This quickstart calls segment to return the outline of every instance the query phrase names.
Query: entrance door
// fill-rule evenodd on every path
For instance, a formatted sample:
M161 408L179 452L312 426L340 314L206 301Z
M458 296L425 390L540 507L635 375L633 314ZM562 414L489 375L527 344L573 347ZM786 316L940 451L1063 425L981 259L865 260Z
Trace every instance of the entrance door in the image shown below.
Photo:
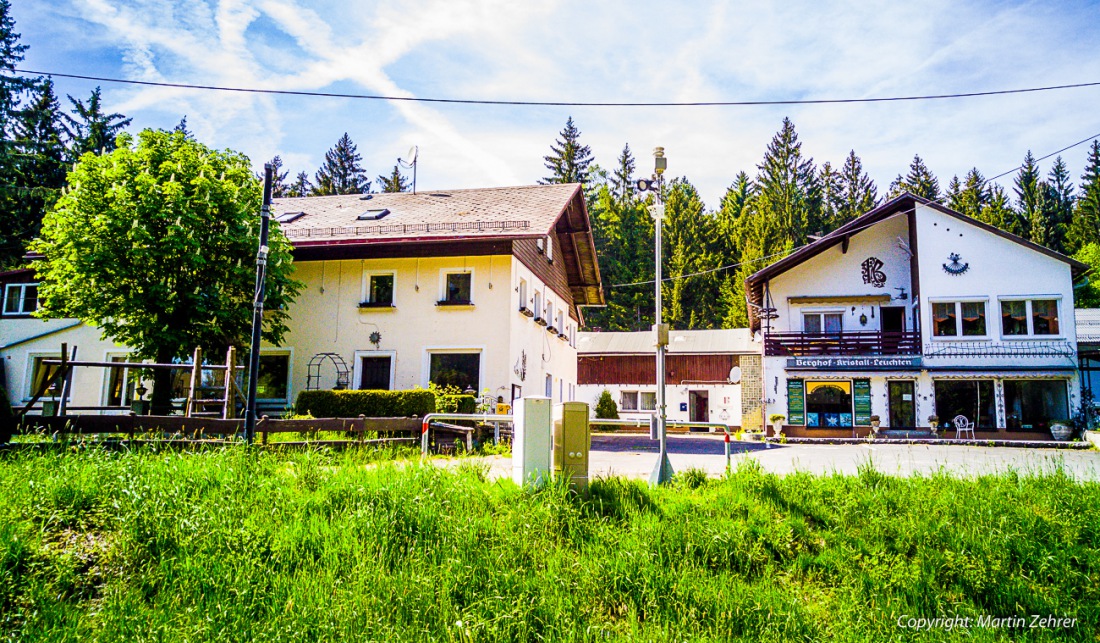
M899 333L905 330L905 307L880 307L881 323L881 328L884 333Z
M888 381L889 412L889 427L894 428L911 428L916 427L915 400L915 386L913 381Z
M365 356L360 359L361 371L359 389L383 390L390 390L391 356L373 356L367 357Z
M709 422L709 391L689 391L689 422Z

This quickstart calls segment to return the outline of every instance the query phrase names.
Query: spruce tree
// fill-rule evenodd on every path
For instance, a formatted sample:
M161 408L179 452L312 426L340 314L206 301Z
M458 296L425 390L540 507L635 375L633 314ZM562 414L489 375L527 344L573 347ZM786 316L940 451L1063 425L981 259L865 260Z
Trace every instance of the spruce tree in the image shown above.
M399 166L395 164L391 173L389 176L383 175L378 175L377 181L383 193L391 193L404 192L409 190L410 186L405 177L401 174Z
M194 133L189 128L187 122L187 117L185 114L179 122L175 125L171 131L182 133L186 139L194 140Z
M306 197L313 193L314 188L307 173L302 170L296 177L293 183L288 186L286 197Z
M755 193L755 185L744 171L738 173L733 183L727 190L715 215L718 244L719 261L722 266L736 266L742 260L742 251L741 244L743 220L749 210L749 204ZM720 325L724 328L746 327L748 322L743 283L739 277L740 273L735 267L722 272L719 293L719 308L721 315Z
M591 150L588 146L580 144L579 138L581 133L570 116L567 120L565 127L560 133L559 137L551 147L552 154L544 157L544 165L552 174L542 179L540 184L577 183L585 183L588 179L588 170L592 160Z
M930 170L918 154L914 158L909 167L909 171L905 176L899 175L891 185L889 191L891 199L906 192L916 196L935 201L940 199L940 189L938 180Z
M0 270L19 264L23 254L23 244L29 238L25 223L19 220L25 208L23 201L25 194L20 184L19 153L15 146L14 123L22 95L34 85L30 79L15 75L15 66L23 60L27 46L19 43L20 34L15 32L15 20L10 16L11 8L8 0L0 0L0 212L6 213L0 219Z
M809 234L821 231L822 190L812 158L803 157L800 142L793 123L789 118L784 118L781 128L768 145L755 182L759 198L754 199L758 216L765 217L778 225L784 243L793 248L804 244Z
M1045 203L1047 232L1045 246L1057 252L1064 253L1068 251L1066 237L1073 218L1073 206L1075 198L1073 185L1070 181L1069 171L1061 156L1058 155L1047 178L1046 187Z
M65 183L69 157L64 142L60 108L51 79L42 80L33 90L26 108L21 110L14 125L14 148L17 155L14 165L16 170L14 187L20 195L6 215L13 224L14 237L25 242L37 235L44 215L58 198Z
M685 178L677 178L669 184L665 201L665 214L662 251L665 276L673 278L665 286L662 293L666 310L666 321L678 328L700 329L713 328L720 326L723 311L719 310L717 293L720 287L721 274L716 272L688 277L683 276L717 268L721 265L715 252L709 246L709 242L714 236L714 219L706 214L704 204L695 187Z
M1009 232L1028 239L1032 238L1032 226L1036 223L1041 224L1045 216L1043 212L1046 193L1042 182L1039 168L1031 151L1029 149L1014 180L1016 199L1016 206L1019 216L1012 226ZM1039 238L1043 237L1043 231L1039 230Z
M369 193L371 183L360 163L362 158L348 134L344 133L334 146L326 153L324 162L315 175L314 195L332 195Z
M877 188L872 179L863 171L861 159L851 150L840 172L841 188L841 199L835 210L835 220L829 229L834 229L863 214L875 208L878 203Z
M965 215L975 219L981 220L983 211L989 203L990 194L984 177L977 168L972 168L965 177L960 188L956 177L952 179L952 186L949 190L948 201L951 208Z
M289 174L289 170L283 172L283 163L280 155L277 155L271 159L270 164L273 166L272 193L273 198L281 198L291 196L290 192L291 186L285 182Z
M1081 177L1080 193L1074 204L1074 215L1067 234L1067 246L1070 251L1076 253L1089 244L1100 244L1100 141L1094 139L1088 151L1085 170Z
M115 139L133 120L119 113L105 114L102 107L101 89L97 86L86 103L69 95L68 99L72 107L72 116L64 115L66 130L71 140L72 153L77 159L86 152L99 153L109 153L116 148Z
M834 170L830 162L825 162L821 167L819 179L821 187L822 201L821 215L822 227L818 232L826 233L838 227L839 211L842 206L843 196L843 183L839 172Z
M1018 218L1017 212L1013 209L1006 191L1002 186L995 184L989 189L988 200L982 211L980 219L985 222L999 229L1011 232L1010 228Z
M615 198L622 202L626 202L633 198L634 192L633 176L636 168L635 161L627 142L624 147L617 160L617 165L610 179Z

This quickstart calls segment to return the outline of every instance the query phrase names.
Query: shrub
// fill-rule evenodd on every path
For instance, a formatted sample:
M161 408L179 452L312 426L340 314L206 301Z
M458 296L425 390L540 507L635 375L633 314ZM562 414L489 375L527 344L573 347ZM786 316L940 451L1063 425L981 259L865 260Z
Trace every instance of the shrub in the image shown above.
M436 410L436 397L431 391L415 389L394 391L368 390L318 390L302 391L297 397L294 412L299 415L310 415L317 418L340 417L353 418L362 415L369 417L420 417Z
M455 413L472 414L477 412L477 399L475 396L463 394L446 394L436 396L435 401L435 412Z
M600 393L597 403L595 413L597 419L618 419L619 417L617 406L610 392L606 389Z

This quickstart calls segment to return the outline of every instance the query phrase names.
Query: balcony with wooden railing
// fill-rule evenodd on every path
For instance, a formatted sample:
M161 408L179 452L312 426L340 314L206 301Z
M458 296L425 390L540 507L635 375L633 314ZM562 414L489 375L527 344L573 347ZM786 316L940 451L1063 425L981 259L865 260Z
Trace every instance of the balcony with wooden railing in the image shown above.
M773 332L766 333L764 340L764 355L769 356L863 356L886 355L921 355L921 338L919 331L899 331L895 332L873 331L846 331L815 333L792 331Z

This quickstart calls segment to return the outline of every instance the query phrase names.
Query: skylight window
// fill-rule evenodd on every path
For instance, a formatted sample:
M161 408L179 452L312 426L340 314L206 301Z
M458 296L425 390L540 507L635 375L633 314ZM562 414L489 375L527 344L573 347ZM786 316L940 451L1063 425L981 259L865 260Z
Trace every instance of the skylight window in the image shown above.
M391 213L388 209L370 209L356 218L361 221L377 221Z
M280 223L288 223L292 222L305 215L305 212L289 212L280 214L275 217L276 221Z

